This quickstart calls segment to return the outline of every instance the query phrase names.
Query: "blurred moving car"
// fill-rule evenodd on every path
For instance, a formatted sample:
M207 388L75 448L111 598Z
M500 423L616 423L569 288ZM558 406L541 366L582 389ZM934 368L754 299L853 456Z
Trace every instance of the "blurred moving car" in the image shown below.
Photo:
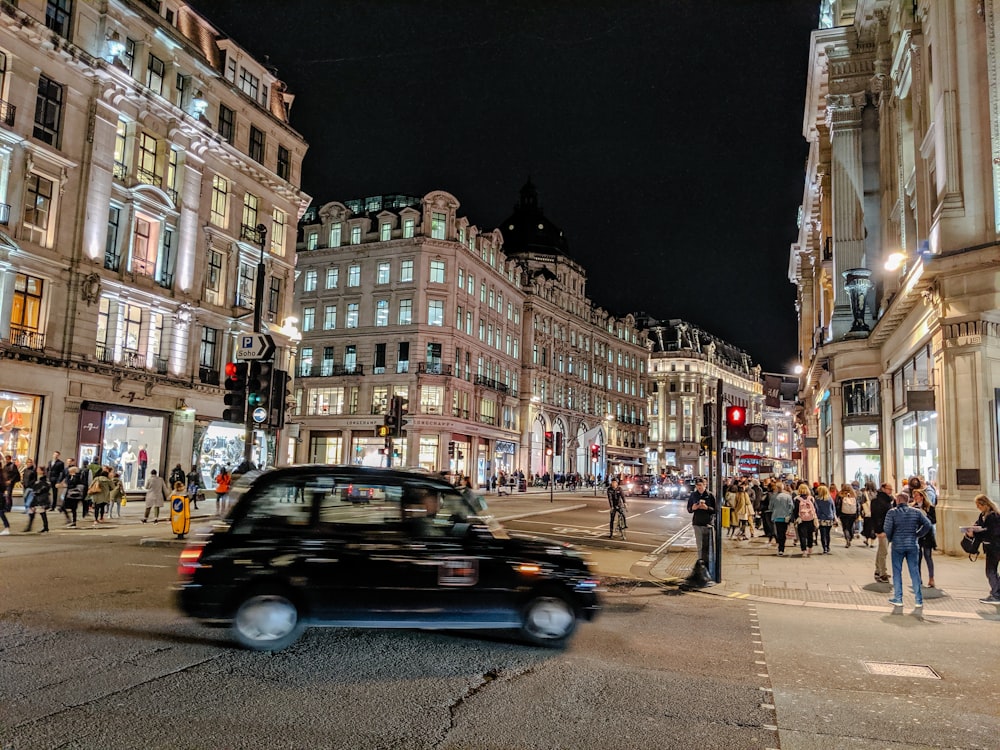
M636 475L625 478L624 485L624 494L627 496L650 496L652 487L655 482L655 478L650 475Z
M580 620L591 620L600 609L596 578L580 552L569 545L508 533L489 515L483 498L468 498L444 480L425 473L363 467L318 465L292 467L244 475L231 489L232 510L206 537L182 551L179 566L178 604L187 615L209 623L229 624L238 643L256 650L278 650L292 644L307 626L515 630L526 640L537 645L560 646L571 636Z

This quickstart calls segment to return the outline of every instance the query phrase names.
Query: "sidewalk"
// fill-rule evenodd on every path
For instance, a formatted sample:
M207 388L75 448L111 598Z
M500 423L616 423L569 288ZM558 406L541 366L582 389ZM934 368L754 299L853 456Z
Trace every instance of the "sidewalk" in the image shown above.
M892 584L874 582L875 547L864 547L863 539L853 540L851 548L846 548L842 537L833 541L830 555L819 554L816 547L808 559L789 540L783 557L778 557L775 546L768 547L762 535L747 541L722 540L722 582L698 591L713 595L796 606L878 612L893 611L887 600L892 596ZM989 594L984 568L984 556L973 562L966 556L934 555L936 588L923 587L924 608L927 615L1000 621L1000 606L980 604L978 599ZM688 528L650 569L650 577L663 583L682 584L695 562L693 531ZM903 610L912 610L914 603L912 587L904 565L903 578ZM886 563L891 576L891 555Z

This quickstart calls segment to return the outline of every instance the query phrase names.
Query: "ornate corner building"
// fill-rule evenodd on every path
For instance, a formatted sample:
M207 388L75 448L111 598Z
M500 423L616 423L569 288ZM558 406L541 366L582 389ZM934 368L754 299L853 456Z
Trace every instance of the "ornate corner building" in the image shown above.
M974 521L973 497L981 491L996 498L999 487L997 397L1000 392L1000 109L996 28L997 4L991 0L958 0L946 3L927 0L837 0L821 4L821 28L813 32L803 132L810 145L798 238L790 253L790 279L798 288L799 346L803 367L800 418L806 445L803 474L828 481L889 481L898 487L911 475L921 475L937 485L939 537L948 552L956 549L957 526Z
M298 249L296 298L303 333L297 359L296 416L302 440L299 460L385 466L386 441L377 432L393 395L407 400L405 437L389 443L392 464L469 476L482 487L494 473L598 473L641 470L645 440L645 348L631 318L618 319L592 304L585 296L585 272L567 256L563 234L541 215L533 185L527 185L514 212L499 230L483 231L459 213L459 199L439 190L423 196L383 195L311 207L301 221ZM553 432L554 456L545 456L545 432Z
M221 372L234 351L236 334L250 331L258 261L267 269L264 318L276 331L291 311L296 223L309 200L297 187L306 144L288 122L291 97L273 70L254 59L192 8L174 0L125 0L100 3L52 0L0 4L0 354L5 359L0 378L0 442L3 452L44 461L49 452L120 466L130 488L140 486L146 471L199 461L233 465L242 459L242 426L222 424ZM135 454L135 468L121 458Z

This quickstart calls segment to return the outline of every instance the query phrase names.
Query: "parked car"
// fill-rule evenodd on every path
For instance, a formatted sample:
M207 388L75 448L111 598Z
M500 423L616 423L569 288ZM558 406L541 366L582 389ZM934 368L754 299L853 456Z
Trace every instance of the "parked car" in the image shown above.
M182 612L207 623L228 623L237 642L256 650L277 650L292 644L307 626L514 630L531 643L548 646L564 645L581 620L591 620L599 610L598 580L579 551L568 545L507 532L488 512L482 498L467 499L454 487L432 474L365 467L316 465L249 473L232 485L230 496L236 499L227 517L181 553L177 597Z

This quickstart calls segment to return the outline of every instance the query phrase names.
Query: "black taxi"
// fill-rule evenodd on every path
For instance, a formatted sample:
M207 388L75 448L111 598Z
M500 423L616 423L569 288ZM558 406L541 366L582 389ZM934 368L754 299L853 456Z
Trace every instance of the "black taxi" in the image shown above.
M235 501L227 517L182 552L179 567L178 601L183 613L208 623L229 624L238 643L257 650L277 650L292 644L307 626L499 630L516 630L528 642L559 647L572 635L579 620L591 620L600 608L596 577L581 554L570 545L509 533L490 515L483 500L429 473L349 466L310 465L251 473L234 482L230 495Z

